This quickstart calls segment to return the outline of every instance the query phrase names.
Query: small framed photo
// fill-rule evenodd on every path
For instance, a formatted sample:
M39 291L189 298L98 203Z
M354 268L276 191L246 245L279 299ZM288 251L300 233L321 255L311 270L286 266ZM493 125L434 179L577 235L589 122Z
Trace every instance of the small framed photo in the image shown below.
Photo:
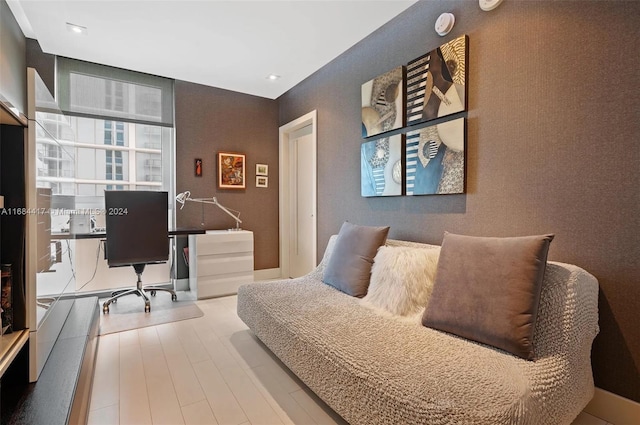
M201 158L197 158L196 157L194 166L195 174L196 177L202 177L202 160Z
M244 154L223 152L218 152L218 188L223 189L246 189L245 177L246 175L245 163L246 163Z
M268 165L264 164L256 164L256 175L261 176L268 176Z
M256 187L267 188L268 186L268 177L264 176L256 176Z

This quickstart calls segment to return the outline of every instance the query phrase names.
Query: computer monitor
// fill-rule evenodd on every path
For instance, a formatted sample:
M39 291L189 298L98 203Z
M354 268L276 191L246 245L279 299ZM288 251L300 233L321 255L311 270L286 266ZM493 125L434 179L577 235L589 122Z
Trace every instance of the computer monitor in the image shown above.
M110 267L127 265L166 262L169 254L168 225L168 192L147 191L107 190L105 194L106 236L107 240L106 247L107 262Z

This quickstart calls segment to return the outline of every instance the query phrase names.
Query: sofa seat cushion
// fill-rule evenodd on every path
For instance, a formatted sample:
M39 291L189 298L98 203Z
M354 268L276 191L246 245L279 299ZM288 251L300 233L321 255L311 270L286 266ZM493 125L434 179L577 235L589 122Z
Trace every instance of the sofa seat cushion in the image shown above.
M475 424L524 423L521 417L533 415L542 418L545 414L536 411L538 394L532 391L536 365L544 367L544 362L553 360L541 358L537 362L529 362L496 349L413 323L389 317L363 307L358 299L346 295L310 276L302 278L245 285L240 288L238 296L238 315L286 365L326 402L352 424L371 424L374 417L379 424L402 423L460 423ZM550 384L558 386L561 376Z

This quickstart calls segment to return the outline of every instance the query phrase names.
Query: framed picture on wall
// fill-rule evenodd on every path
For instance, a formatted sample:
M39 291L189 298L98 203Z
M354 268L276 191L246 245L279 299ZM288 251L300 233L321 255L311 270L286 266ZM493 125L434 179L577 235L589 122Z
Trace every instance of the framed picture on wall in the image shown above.
M201 158L197 158L196 157L194 166L195 168L195 176L197 177L201 177L202 175L202 160Z
M268 186L268 177L264 176L256 176L256 187L267 188Z
M244 154L224 152L218 152L218 188L223 189L245 189L246 185L245 179L246 173L245 163L246 163Z
M268 165L266 164L256 164L256 175L263 176L268 176Z
M365 138L403 127L405 122L404 107L405 100L404 81L404 67L400 66L361 85L362 109L362 137Z
M388 137L386 137L375 140L367 141L361 145L361 197L395 196L402 195L402 143L404 136L402 133Z
M405 190L407 196L422 195L451 194L460 194L465 192L465 157L466 135L466 118L458 118L416 130L407 133L405 142L406 148Z
M468 89L466 84L467 76L468 39L465 34L448 42L407 64L407 91L406 106L407 114L406 119L407 125L411 125L432 120L467 110L468 97L467 93Z

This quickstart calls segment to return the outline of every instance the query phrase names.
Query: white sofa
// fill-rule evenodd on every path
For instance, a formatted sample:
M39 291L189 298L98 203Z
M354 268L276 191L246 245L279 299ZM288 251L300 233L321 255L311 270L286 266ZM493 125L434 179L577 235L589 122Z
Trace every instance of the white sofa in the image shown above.
M420 324L380 313L363 305L362 300L347 295L322 282L323 271L335 242L335 235L329 243L321 264L310 274L301 278L248 284L240 287L238 294L238 315L261 340L307 385L350 424L570 424L592 397L594 389L590 358L592 341L598 333L597 314L598 283L594 277L576 266L553 262L547 263L534 335L536 359L528 361L495 348L425 327ZM431 248L435 246L389 240L386 245Z

